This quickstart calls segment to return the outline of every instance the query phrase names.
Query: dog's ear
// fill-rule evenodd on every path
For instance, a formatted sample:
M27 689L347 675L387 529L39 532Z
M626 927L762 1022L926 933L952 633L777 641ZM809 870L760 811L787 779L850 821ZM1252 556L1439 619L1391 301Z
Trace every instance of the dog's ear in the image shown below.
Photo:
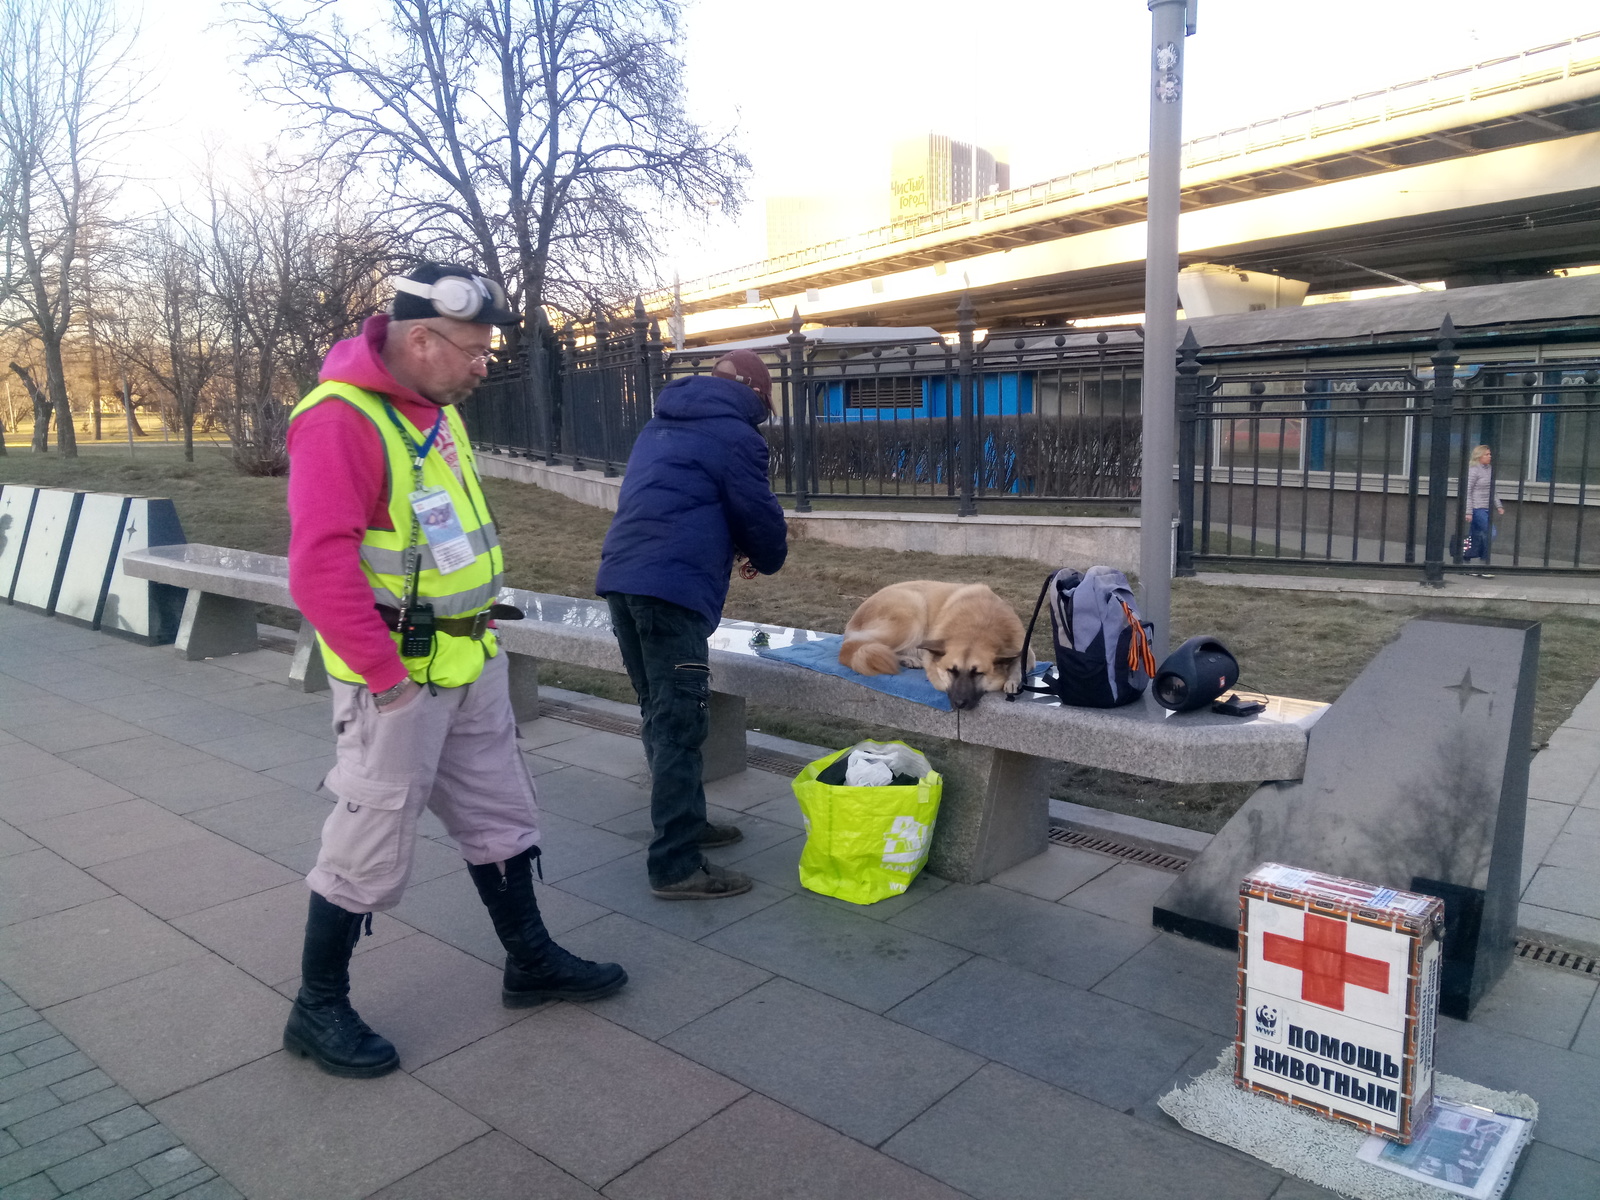
M918 644L918 648L934 655L944 655L946 648L946 642L943 640L926 640Z

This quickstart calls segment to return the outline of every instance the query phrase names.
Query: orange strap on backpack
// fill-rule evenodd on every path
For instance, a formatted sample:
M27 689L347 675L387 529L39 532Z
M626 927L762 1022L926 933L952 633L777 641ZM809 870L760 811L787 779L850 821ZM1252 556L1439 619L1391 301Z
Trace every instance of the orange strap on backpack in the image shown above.
M1129 671L1138 671L1142 664L1146 675L1153 679L1156 673L1156 666L1150 646L1147 634L1141 622L1137 620L1126 602L1118 600L1132 631L1128 660Z

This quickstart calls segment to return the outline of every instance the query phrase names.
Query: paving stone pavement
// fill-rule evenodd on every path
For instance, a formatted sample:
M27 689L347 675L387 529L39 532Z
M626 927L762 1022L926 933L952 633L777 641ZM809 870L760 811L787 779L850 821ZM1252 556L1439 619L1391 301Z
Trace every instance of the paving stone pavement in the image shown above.
M170 1200L239 1200L241 1194L187 1148L143 1106L9 988L0 990L0 1085L0 1196L7 1200L50 1200L62 1196L101 1200Z
M1534 758L1530 770L1528 820L1524 840L1523 885L1519 923L1525 936L1600 956L1600 824L1600 687L1597 683Z
M498 1005L499 948L462 865L436 822L425 824L417 871L402 906L378 917L352 962L354 1002L399 1048L404 1070L377 1081L336 1080L281 1052L281 1027L296 986L307 869L328 801L316 789L332 758L327 699L286 687L287 657L267 650L201 664L0 606L0 983L0 1198L185 1196L293 1200L807 1198L1075 1197L1312 1200L1329 1194L1180 1129L1154 1105L1160 1094L1209 1067L1230 1036L1233 956L1153 931L1148 909L1164 878L1150 869L1062 847L978 887L923 876L906 895L863 909L802 891L795 872L804 832L786 779L752 770L707 788L714 817L743 824L747 841L712 853L758 878L754 892L726 903L664 904L648 896L641 855L649 824L637 740L545 718L523 728L545 813L545 881L536 887L548 924L569 949L626 964L631 984L606 1001L511 1011ZM1534 1094L1544 1113L1512 1194L1515 1200L1600 1196L1600 1015L1593 978L1519 962L1469 1023L1442 1021L1438 1061L1453 1074ZM1538 769L1539 866L1595 875L1582 838L1600 838L1598 737L1572 736ZM1582 884L1552 872L1536 895L1573 906ZM1593 696L1573 721L1600 719Z

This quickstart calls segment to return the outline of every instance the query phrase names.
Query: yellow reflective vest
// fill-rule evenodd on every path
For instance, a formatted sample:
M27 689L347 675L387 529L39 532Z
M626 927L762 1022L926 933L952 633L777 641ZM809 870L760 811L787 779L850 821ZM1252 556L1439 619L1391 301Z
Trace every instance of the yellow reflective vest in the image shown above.
M419 598L433 606L435 618L470 617L488 608L495 600L503 583L503 558L493 522L477 476L468 435L453 405L442 409L457 451L462 477L458 477L437 449L430 449L423 466L423 488L446 490L475 555L473 563L447 574L440 574L424 537L417 532L420 559ZM399 610L411 583L406 572L406 551L411 538L414 515L409 496L414 489L414 452L389 414L393 413L416 447L428 436L379 395L345 383L321 383L293 409L291 420L318 404L335 398L349 404L371 421L385 448L392 529L366 529L359 554L376 603ZM478 639L436 632L432 656L401 657L412 679L454 688L477 680L487 659L497 654L497 641L491 630ZM360 685L366 681L337 656L319 632L318 640L329 675ZM401 635L392 632L397 648Z

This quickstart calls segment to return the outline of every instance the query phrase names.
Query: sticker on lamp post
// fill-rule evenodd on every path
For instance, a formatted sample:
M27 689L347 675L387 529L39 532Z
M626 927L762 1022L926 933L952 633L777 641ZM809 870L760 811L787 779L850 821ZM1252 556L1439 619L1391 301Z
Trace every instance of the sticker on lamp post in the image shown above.
M1239 991L1236 1081L1240 1086L1406 1144L1432 1104L1433 1042L1439 993L1444 907L1440 899L1272 863L1263 863L1241 881L1239 940Z

